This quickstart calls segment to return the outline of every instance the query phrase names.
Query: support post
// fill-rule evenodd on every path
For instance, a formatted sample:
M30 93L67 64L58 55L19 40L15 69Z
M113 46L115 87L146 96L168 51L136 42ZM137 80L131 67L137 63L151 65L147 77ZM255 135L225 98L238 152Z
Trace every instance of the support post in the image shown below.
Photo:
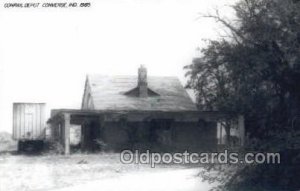
M82 121L81 130L81 150L84 151L88 150L89 146L89 142L88 142L90 138L89 136L90 134L90 122L88 118L85 118L83 122Z
M103 139L103 133L102 135L105 124L105 116L101 116L98 118L99 128L99 133L98 137L101 139Z
M243 115L239 115L238 118L238 127L240 135L240 142L241 146L244 146L245 140L245 130L244 117Z
M64 153L65 155L69 155L70 153L70 114L66 113L64 115Z

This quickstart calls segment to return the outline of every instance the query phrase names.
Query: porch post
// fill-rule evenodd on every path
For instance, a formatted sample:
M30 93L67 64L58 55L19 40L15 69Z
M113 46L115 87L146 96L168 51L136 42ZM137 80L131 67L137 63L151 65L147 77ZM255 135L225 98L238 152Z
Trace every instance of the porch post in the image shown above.
M68 113L64 113L64 153L65 155L69 155L70 153L70 114Z
M81 151L85 151L89 148L89 144L88 142L90 138L89 135L90 135L89 130L90 132L89 125L90 127L90 122L88 118L85 118L82 123L81 126Z
M240 142L241 146L244 146L245 140L245 128L244 121L244 117L243 115L239 115L238 118L238 127L240 135Z

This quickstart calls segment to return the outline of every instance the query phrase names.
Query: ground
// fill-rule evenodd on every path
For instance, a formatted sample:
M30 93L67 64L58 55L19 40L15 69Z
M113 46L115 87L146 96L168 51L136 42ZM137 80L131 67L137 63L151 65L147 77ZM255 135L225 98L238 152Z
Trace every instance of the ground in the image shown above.
M199 166L190 166L160 165L155 168L151 168L148 164L122 164L119 158L119 154L110 154L106 153L98 154L74 154L70 156L56 155L41 155L37 156L15 155L7 153L0 155L0 190L10 191L15 190L21 191L24 190L42 190L40 191L51 190L67 191L86 190L114 190L118 191L125 190L150 190L195 191L207 191L214 186L206 182L202 182L201 178L197 175L201 169Z
M6 132L0 132L0 153L2 152L13 151L17 149L17 141L15 141L12 139L12 135Z

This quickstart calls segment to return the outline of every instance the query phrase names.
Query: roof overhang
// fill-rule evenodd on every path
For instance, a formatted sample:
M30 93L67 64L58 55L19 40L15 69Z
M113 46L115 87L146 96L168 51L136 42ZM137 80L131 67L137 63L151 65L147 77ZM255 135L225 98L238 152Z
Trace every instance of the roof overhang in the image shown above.
M133 111L135 110L128 111L124 110L124 111L100 110L92 110L60 109L52 110L52 114L51 118L46 123L54 123L58 122L62 120L65 114L69 114L71 118L71 123L76 124L81 124L87 119L97 119L105 121L118 121L121 119L125 119L130 122L149 121L156 119L172 119L173 121L188 122L198 122L199 120L210 121L216 121L224 119L228 119L230 117L235 116L231 113L224 113L216 111Z

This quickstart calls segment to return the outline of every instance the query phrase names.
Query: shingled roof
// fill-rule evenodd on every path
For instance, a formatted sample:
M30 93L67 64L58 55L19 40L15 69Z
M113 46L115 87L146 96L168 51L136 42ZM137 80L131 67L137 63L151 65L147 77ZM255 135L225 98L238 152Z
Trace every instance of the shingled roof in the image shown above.
M147 79L149 91L155 92L154 96L141 97L128 95L128 92L133 91L137 86L137 76L113 76L91 75L87 75L87 81L86 83L89 87L93 104L95 110L133 110L156 111L192 111L196 110L196 107L189 96L186 91L177 77L148 77Z

